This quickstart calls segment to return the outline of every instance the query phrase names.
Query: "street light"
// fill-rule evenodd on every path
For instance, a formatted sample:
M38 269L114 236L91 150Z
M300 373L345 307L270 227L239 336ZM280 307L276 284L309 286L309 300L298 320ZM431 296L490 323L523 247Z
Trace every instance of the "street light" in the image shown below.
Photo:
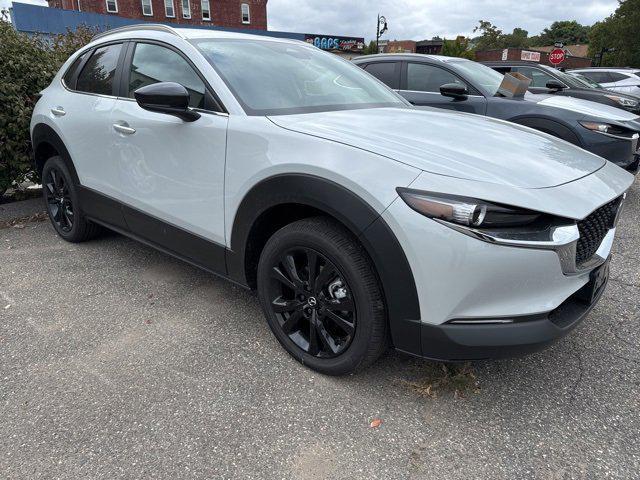
M379 39L388 29L387 21L385 17L378 14L377 30L376 39L376 53L379 53Z

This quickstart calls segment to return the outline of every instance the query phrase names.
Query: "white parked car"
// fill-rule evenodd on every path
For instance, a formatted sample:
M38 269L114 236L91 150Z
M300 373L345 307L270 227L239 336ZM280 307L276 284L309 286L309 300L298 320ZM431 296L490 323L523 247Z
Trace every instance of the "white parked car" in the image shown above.
M596 67L592 68L571 69L568 73L577 73L583 76L607 89L636 96L640 96L640 69L624 68L607 68Z
M532 129L485 117L435 110L418 110L362 69L303 42L221 32L147 25L118 29L99 36L67 61L36 105L31 125L36 165L43 178L45 200L55 230L66 240L77 243L93 237L102 226L115 230L249 288L256 288L268 323L283 347L300 362L326 374L343 374L372 363L391 342L396 349L426 358L457 360L508 356L539 349L571 330L597 302L607 280L608 262L618 214L634 176L600 157Z

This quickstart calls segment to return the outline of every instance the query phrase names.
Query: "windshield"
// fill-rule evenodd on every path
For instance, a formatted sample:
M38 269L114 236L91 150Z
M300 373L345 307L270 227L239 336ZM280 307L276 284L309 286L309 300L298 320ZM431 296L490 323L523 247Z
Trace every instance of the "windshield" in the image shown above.
M408 104L390 89L358 67L336 56L307 45L265 40L205 39L192 42L208 60L249 115L274 115L363 108L390 107L404 107Z
M500 73L485 65L471 61L461 60L453 60L446 63L459 72L462 76L466 78L477 87L481 87L489 96L495 96L501 83L502 83L504 76Z
M589 88L601 89L605 89L601 85L590 79L580 74L575 73L569 74Z

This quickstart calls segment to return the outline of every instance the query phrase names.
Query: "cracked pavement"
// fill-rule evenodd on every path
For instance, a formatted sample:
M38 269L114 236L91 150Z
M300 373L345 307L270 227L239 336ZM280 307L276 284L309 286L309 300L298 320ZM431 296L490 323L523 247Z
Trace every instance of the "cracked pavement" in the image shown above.
M114 233L78 246L60 240L46 221L0 230L0 477L12 479L61 478L196 478L317 479L430 478L545 479L640 478L640 441L640 304L640 184L638 180L631 190L618 229L609 285L600 303L578 329L546 351L518 359L473 363L478 389L470 388L460 396L445 388L437 389L434 397L422 396L408 383L429 383L435 365L391 352L371 368L355 376L332 378L313 373L292 360L272 337L253 294ZM377 429L369 426L375 417L384 421ZM25 202L24 207L32 216L35 202ZM10 207L17 217L20 205Z

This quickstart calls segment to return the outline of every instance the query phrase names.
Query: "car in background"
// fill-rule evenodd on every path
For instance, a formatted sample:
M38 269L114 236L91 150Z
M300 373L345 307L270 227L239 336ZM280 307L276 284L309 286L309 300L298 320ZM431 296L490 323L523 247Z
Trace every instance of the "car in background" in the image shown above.
M640 99L635 97L598 88L588 85L573 76L552 67L533 62L517 61L502 61L498 62L480 62L503 74L517 72L533 80L529 87L529 92L536 93L562 95L583 99L627 110L640 116Z
M485 65L465 59L441 56L414 54L379 54L360 57L352 61L395 90L416 107L434 107L488 116L531 127L570 142L605 158L635 174L638 170L639 164L638 143L640 128L640 117L624 110L576 98L561 96L526 93L524 97L508 98L501 95L498 90L504 76Z
M572 69L568 72L579 73L604 87L606 89L618 92L640 96L640 69L628 68L614 68L592 67L588 68Z

